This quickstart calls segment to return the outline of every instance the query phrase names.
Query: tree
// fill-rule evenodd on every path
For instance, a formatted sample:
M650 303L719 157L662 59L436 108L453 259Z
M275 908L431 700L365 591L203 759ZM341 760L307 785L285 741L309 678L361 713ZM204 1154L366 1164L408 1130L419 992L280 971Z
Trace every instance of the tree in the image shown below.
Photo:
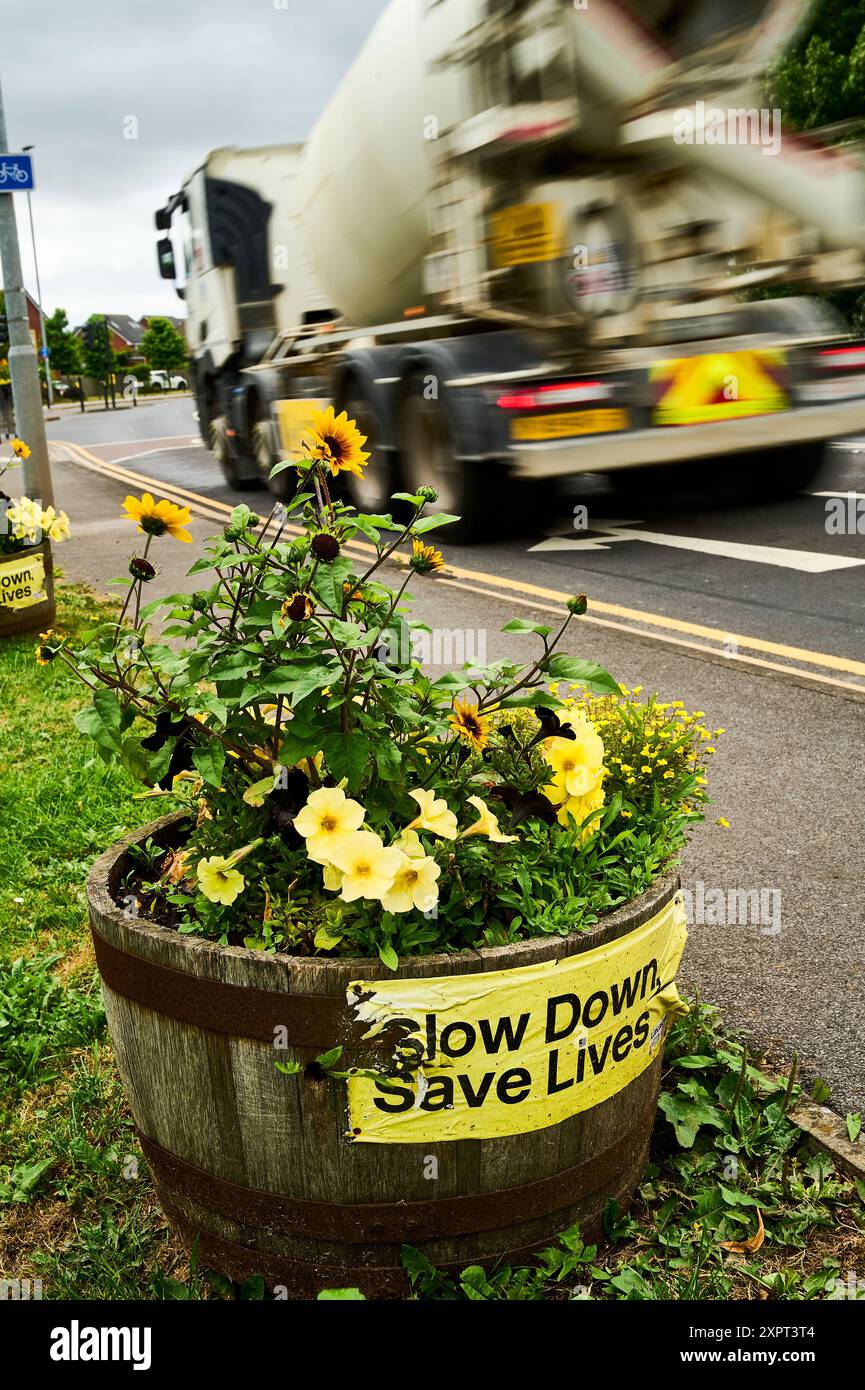
M59 308L45 320L45 334L52 373L62 376L73 376L82 372L82 357L80 340L69 328L66 310Z
M781 109L785 125L804 130L862 117L865 106L865 14L860 0L818 0L798 40L773 68L768 77L768 105Z
M166 318L155 317L150 320L141 343L141 350L153 370L164 370L170 373L185 369L187 362L187 345L185 339Z
M111 346L107 321L104 315L93 314L84 325L82 352L85 374L99 382L106 383L115 368L115 356Z

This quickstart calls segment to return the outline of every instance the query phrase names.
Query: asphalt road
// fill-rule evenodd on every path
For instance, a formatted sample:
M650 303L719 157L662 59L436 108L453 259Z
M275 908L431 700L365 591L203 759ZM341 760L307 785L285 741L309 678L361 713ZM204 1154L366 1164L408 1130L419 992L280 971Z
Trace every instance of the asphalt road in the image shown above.
M445 546L448 575L416 585L418 615L450 639L485 645L487 657L527 654L526 639L500 633L512 614L561 610L565 594L586 591L591 601L588 618L573 626L569 650L600 660L620 678L707 712L707 723L727 729L712 767L712 816L695 834L682 865L683 886L692 892L696 912L681 975L687 986L721 1008L732 1028L781 1065L797 1051L805 1077L827 1080L835 1109L865 1112L865 876L862 871L865 773L865 534L829 534L824 495L865 494L865 441L828 449L824 475L807 493L780 503L713 504L711 488L628 507L603 478L585 479L552 504L544 525L485 547ZM49 425L49 437L81 444L87 453L56 469L59 500L72 514L76 538L60 558L66 573L102 586L122 569L130 534L119 516L118 502L139 477L196 493L196 541L212 531L220 506L238 501L197 439L191 400L181 399L109 414L68 415ZM750 890L749 907L716 924L700 907L712 890ZM172 549L158 581L170 592L182 587L187 557ZM576 506L587 508L587 529L574 529ZM243 496L260 509L267 494ZM728 831L713 823L719 814L732 822Z

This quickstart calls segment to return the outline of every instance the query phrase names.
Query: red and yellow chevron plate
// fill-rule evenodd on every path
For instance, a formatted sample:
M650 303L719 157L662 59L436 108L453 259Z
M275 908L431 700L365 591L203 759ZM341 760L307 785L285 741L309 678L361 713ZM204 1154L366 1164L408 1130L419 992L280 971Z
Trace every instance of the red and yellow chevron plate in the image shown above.
M654 389L651 421L657 425L694 425L782 411L790 406L786 383L786 352L781 349L761 348L662 360L651 365L649 377Z

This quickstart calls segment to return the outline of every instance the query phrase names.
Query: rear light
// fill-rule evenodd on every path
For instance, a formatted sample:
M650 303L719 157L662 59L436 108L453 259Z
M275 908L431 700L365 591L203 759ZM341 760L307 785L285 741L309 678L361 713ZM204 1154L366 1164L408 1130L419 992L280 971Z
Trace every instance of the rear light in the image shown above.
M557 405L597 401L608 399L612 393L612 386L599 381L587 381L583 382L561 382L513 392L498 397L496 403L499 408L513 410L526 410Z
M847 370L865 367L865 344L839 348L825 349L818 351L818 365L824 370Z

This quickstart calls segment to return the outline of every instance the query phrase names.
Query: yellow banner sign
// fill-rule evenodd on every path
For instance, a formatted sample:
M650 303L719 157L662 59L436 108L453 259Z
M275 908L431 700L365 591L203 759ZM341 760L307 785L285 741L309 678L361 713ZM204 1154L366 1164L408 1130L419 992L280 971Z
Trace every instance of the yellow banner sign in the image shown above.
M442 978L352 982L346 994L358 1020L370 1022L369 1037L397 1024L406 1032L395 1059L395 1074L386 1082L367 1075L348 1079L350 1137L358 1143L425 1143L512 1135L546 1128L601 1103L640 1075L659 1054L669 1016L684 1009L674 982L687 934L681 892L647 923L620 939L578 955L515 969Z
M557 259L563 254L563 236L560 206L556 203L544 203L513 205L502 209L492 215L493 246L496 265L502 268Z
M43 601L46 597L44 560L41 554L11 556L0 563L0 607L16 610L27 608Z

